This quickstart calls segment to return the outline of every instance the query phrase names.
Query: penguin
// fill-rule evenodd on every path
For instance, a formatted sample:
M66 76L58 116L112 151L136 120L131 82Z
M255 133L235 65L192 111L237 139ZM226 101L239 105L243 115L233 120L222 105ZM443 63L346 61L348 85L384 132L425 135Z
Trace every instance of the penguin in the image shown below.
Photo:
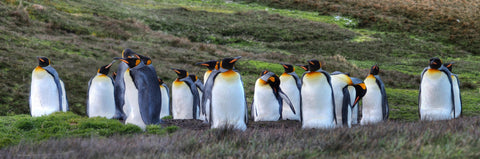
M353 109L358 102L365 93L366 87L363 82L355 82L359 84L354 84L353 80L347 74L337 71L336 71L331 74L332 84L333 91L335 99L336 119L339 121L338 126L346 126L351 127L352 123L352 113Z
M87 99L87 108L86 112L88 117L105 117L109 119L113 118L116 112L116 108L114 96L114 82L112 78L108 76L109 70L115 61L114 61L109 64L101 67L97 70L97 74L91 78L88 84Z
M253 101L251 107L254 121L276 121L282 119L283 107L283 102L286 102L289 106L290 111L295 115L295 110L293 105L290 100L280 87L280 81L279 77L272 72L265 70L261 75L261 77L257 79L255 86Z
M171 68L177 75L177 79L173 82L172 87L172 111L173 119L198 119L200 114L196 112L199 110L200 101L198 91L196 86L193 80L189 77L189 73L187 71L180 69L175 69Z
M212 71L213 70L215 70L217 65L218 61L214 60L210 60L212 61L202 62L196 63L196 65L200 65L205 66L209 69L205 72L203 80L204 80L204 84L205 84L208 78Z
M170 94L169 91L170 91L168 86L164 83L162 79L158 78L160 90L161 92L162 106L161 108L160 119L164 118L163 117L172 115L171 108L171 106L169 94Z
M387 97L384 84L379 75L378 76L379 71L379 67L376 65L372 65L371 69L369 74L364 81L367 89L368 90L366 94L362 100L362 118L360 122L361 125L374 124L379 122L388 120L389 116L389 109Z
M161 94L157 77L156 73L148 72L151 71L140 59L135 57L136 58L125 58L119 59L130 67L126 69L126 70L123 76L125 85L125 94L124 98L126 107L130 109L128 112L125 124L132 124L136 125L145 130L146 126L152 124L157 124L161 123L160 114L162 101L161 100Z
M39 64L32 72L32 77L30 94L29 101L30 112L33 117L48 115L54 112L61 111L66 112L68 109L68 103L64 86L63 82L54 68L50 66L50 60L45 57L37 57Z
M332 89L331 78L329 73L321 69L322 65L318 60L313 59L308 61L308 71L302 75L302 79L301 96L302 104L300 108L300 112L302 124L302 129L312 128L327 129L334 128L335 124L336 124L335 107L334 95Z
M301 103L301 97L300 93L302 84L300 79L296 73L295 74L295 69L293 65L287 64L281 64L284 68L284 73L279 77L280 81L280 86L281 90L283 90L290 100L293 105L296 112L299 112ZM296 120L300 121L300 113L298 113L294 114L293 111L288 110L288 105L285 100L283 103L282 119L285 120Z
M248 120L246 101L241 74L233 70L235 64L242 56L231 58L225 58L220 61L218 65L219 70L213 70L208 78L204 87L203 104L204 107L210 107L209 117L206 120L211 124L211 128L230 128L243 131L247 128L246 124ZM205 109L201 110L205 112Z
M452 79L453 91L455 98L454 97L455 103L455 112L454 118L459 118L462 112L462 101L459 85L460 87L460 82L457 75L455 74L453 74L452 69L454 63L452 62L450 63L445 63L444 66L452 73L451 78ZM452 115L453 117L453 114Z
M351 78L355 88L356 93L356 97L354 103L357 103L353 106L352 113L352 123L353 125L358 124L359 106L359 100L362 99L363 101L363 98L367 91L366 85L365 84L361 79L353 77L349 77Z
M199 105L197 105L197 115L201 121L206 121L206 114L201 113L201 107L203 94L204 84L195 74L189 74L190 79L194 82L195 86L197 89L199 96Z
M115 77L114 88L114 93L116 108L116 113L114 117L113 118L115 119L119 119L126 120L127 116L129 113L130 108L125 105L125 100L124 95L125 97L125 90L124 75L125 71L130 67L126 64L127 63L121 62L118 66ZM114 59L129 58L133 58L136 53L130 49L127 48L122 51L122 57L120 58L116 58Z
M421 120L448 120L452 118L452 114L453 112L453 117L456 116L455 109L454 91L452 82L451 73L446 67L442 65L442 62L439 58L435 57L430 59L429 67L426 67L423 71L421 75L421 81L419 93L419 114Z

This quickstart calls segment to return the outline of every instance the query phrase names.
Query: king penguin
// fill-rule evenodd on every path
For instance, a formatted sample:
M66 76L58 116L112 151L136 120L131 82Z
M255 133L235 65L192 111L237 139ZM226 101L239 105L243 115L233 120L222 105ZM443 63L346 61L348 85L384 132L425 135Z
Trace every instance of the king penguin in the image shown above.
M384 84L379 75L378 76L379 71L379 67L376 65L372 66L369 74L364 81L367 89L368 90L362 100L362 118L360 122L361 125L374 124L379 122L388 120L389 114L389 110L387 97Z
M212 71L204 87L203 106L210 107L210 114L207 119L210 123L212 128L230 128L243 131L247 128L246 124L248 120L246 101L241 74L233 70L236 61L237 61L242 57L229 58L225 58L219 62L218 67L220 69Z
M125 104L125 100L124 95L125 97L125 90L124 75L125 71L130 67L126 64L127 63L121 62L118 66L115 77L114 88L114 93L116 108L116 113L114 117L112 118L126 120L127 116L129 113L130 108ZM128 49L123 50L122 53L122 57L120 58L133 58L136 53L132 51L133 50L126 48Z
M125 105L131 109L128 112L127 117L125 121L126 124L132 124L137 125L145 131L146 125L154 124L158 124L161 122L160 115L162 101L161 100L161 94L157 77L152 73L148 71L150 71L140 59L136 58L122 58L120 60L127 64L129 67L125 72L123 77L125 84Z
M444 66L452 73L451 77L453 86L453 91L455 98L455 114L454 118L459 118L462 112L462 101L461 94L459 86L460 86L460 82L457 75L452 72L453 65L454 63L452 62L450 63L445 63ZM453 114L452 115L453 117Z
M214 60L210 60L212 61L202 62L196 63L196 65L200 65L205 66L209 69L205 72L204 76L203 81L204 79L204 84L205 84L209 76L214 69L215 71L218 61Z
M300 93L301 89L301 81L298 76L295 72L295 69L293 65L287 64L281 64L284 68L284 73L279 77L280 81L280 87L288 97L290 100L294 107L295 112L299 112L301 103L301 97ZM288 105L285 100L283 104L282 119L285 120L296 120L300 121L300 113L293 113L288 107Z
M116 112L116 109L114 95L114 83L112 77L108 76L109 70L112 65L115 61L114 61L109 64L101 67L97 70L97 74L91 78L88 84L87 99L87 108L86 112L88 117L105 117L109 119L113 118Z
M199 95L199 105L197 105L197 115L199 118L197 119L199 119L206 122L206 114L201 113L202 106L201 108L203 94L204 90L204 83L194 74L189 74L189 76L194 83Z
M50 66L50 60L45 57L37 57L39 64L33 71L32 74L31 90L29 100L30 110L33 117L48 115L54 112L61 111L67 112L68 108L68 103L66 98L66 94L63 82L54 68Z
M340 122L336 125L342 125L346 126L351 127L352 123L352 115L354 107L364 94L365 94L366 88L365 84L362 82L355 82L359 84L354 84L353 80L347 74L337 71L333 72L331 77L332 79L332 86L335 98L336 119ZM365 91L360 91L363 89Z
M173 82L172 87L172 107L173 119L198 119L200 114L196 112L199 110L200 101L198 91L196 86L193 80L189 77L189 73L187 71L180 69L175 69L171 68L177 75L177 79Z
M321 69L322 65L318 60L308 60L308 71L303 74L302 79L301 96L302 104L300 110L301 119L302 123L302 128L314 128L327 129L334 128L336 122L335 111L335 106L334 95L332 90L331 79L330 75L325 71Z
M453 86L450 71L446 67L442 65L442 61L438 58L435 57L430 59L429 67L425 68L422 73L419 94L419 114L421 120L448 120L452 118L452 110L453 112L453 116L456 116L455 111L454 89Z
M169 92L170 91L168 86L164 83L162 79L159 78L158 81L159 81L159 85L161 93L162 104L160 116L160 119L166 116L168 116L172 115L171 108L171 106Z
M352 103L357 103L353 106L352 113L352 124L358 124L359 120L358 118L359 114L359 100L363 98L367 91L366 85L365 84L361 79L353 77L349 77L351 78L355 88L356 94L355 101Z
M253 100L252 105L252 114L254 121L276 121L282 118L283 102L286 102L289 106L290 111L295 115L295 110L290 100L280 87L280 81L279 77L272 72L266 70L262 72L262 73L260 78L256 81Z

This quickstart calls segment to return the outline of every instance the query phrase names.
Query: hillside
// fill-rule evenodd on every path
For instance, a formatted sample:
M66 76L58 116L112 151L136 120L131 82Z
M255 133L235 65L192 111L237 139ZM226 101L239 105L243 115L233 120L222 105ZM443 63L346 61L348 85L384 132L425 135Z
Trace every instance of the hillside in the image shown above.
M284 70L278 63L304 64L308 59L317 59L323 62L324 70L348 72L353 76L364 79L373 64L378 64L381 70L380 74L386 85L390 108L391 126L384 128L396 132L402 131L395 136L382 136L382 141L391 138L399 144L404 142L408 143L400 153L416 148L411 142L419 142L420 146L438 146L452 140L462 142L470 141L457 140L459 135L466 135L471 130L468 124L477 125L475 116L480 115L479 82L480 57L478 53L479 39L473 32L469 43L454 39L446 40L445 36L450 34L418 29L424 24L411 22L417 29L406 30L396 27L403 19L391 18L391 24L380 20L374 24L365 22L362 16L351 13L338 14L338 11L299 7L290 3L280 4L273 4L268 1L227 2L215 0L204 1L170 0L139 0L135 1L93 0L64 1L54 0L46 1L40 0L24 1L8 0L0 2L0 85L3 89L0 93L0 115L10 117L2 117L10 135L23 130L11 125L10 121L17 121L24 118L23 114L29 114L28 100L32 70L37 66L36 56L47 56L65 83L71 111L80 116L85 116L85 104L88 80L95 74L98 67L109 63L113 57L118 57L123 49L128 48L151 57L158 76L170 85L177 76L169 68L181 68L198 75L203 75L205 68L193 64L197 62L236 56L243 56L236 67L242 74L249 104L253 95L254 82L262 70L267 69L279 75ZM456 62L452 71L460 76L463 102L463 118L455 121L441 122L411 123L418 120L417 98L421 72L431 57L439 57L445 62ZM411 129L431 126L430 130L438 129L434 123L445 124L447 132L433 132L437 135L421 141L410 138L403 140L410 133L394 128L407 125ZM287 137L280 131L286 131L290 134L297 134L294 130L276 129L251 130L241 138L234 138L239 143L226 143L231 146L246 144L239 141L253 137L261 138L272 132L279 132L271 138L282 138ZM173 132L174 138L186 135L199 135L201 139L193 139L186 146L194 147L203 138L217 135L223 131L202 130L197 132L181 129L178 134ZM360 133L381 133L376 126L351 129L339 129L331 132L323 131L319 134L345 133L349 136L356 136ZM349 152L345 157L359 153L354 146L345 148L342 143L338 149L348 149L342 152L329 147L330 155L311 153L312 149L301 151L307 155L301 157L331 156L343 152ZM85 133L58 136L46 143L36 143L43 146L65 142L87 142L82 138L63 141L63 137L77 136L88 137L89 131ZM314 134L318 131L300 131L302 141L308 140L308 134ZM361 138L355 138L354 142L367 143L377 138L370 136L360 142ZM322 142L333 141L337 139L351 139L340 136L332 139L319 139L314 141ZM23 137L19 137L12 140L0 145L17 144ZM463 152L476 148L476 144L469 147L451 153ZM294 154L300 151L277 147L274 151L289 150ZM208 149L197 153L215 152L220 145L213 149ZM123 136L119 135L114 139L102 139L102 142L111 142ZM26 135L34 141L49 140L49 137L39 139ZM352 3L346 3L342 11L356 8L347 8ZM167 136L160 136L161 140L172 140ZM135 137L143 138L145 134L139 133ZM28 146L30 142L22 143L20 147ZM393 153L394 147L383 153ZM414 133L414 136L422 136L423 132ZM19 151L12 147L7 152ZM462 129L455 130L458 122ZM363 153L379 149L366 149ZM297 68L297 75L304 72ZM294 145L299 144L300 140L294 140ZM272 157L288 157L280 154ZM195 158L195 153L186 155ZM7 134L0 139L10 138ZM79 117L74 121L87 119ZM469 5L479 5L469 1ZM372 12L371 14L379 15L382 13ZM449 133L445 138L438 137ZM474 19L479 17L465 15ZM308 6L306 2L299 6ZM470 27L475 30L479 27Z

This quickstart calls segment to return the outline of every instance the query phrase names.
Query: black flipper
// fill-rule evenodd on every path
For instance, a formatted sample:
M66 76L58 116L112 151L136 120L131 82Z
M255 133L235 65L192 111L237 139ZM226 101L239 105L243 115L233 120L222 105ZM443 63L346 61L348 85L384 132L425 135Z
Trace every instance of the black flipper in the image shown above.
M200 108L200 102L198 90L196 85L192 80L192 79L187 77L179 80L182 81L186 83L190 89L193 96L193 103L192 107L193 111L193 119L198 119L198 116L196 116L197 112L197 107Z
M342 124L344 125L348 125L349 116L348 114L348 110L352 108L350 108L350 103L351 101L349 92L348 87L349 86L347 86L342 89L344 97L343 97L342 114Z
M62 98L63 94L63 90L61 84L60 85L60 80L59 76L57 72L54 68L50 66L45 66L47 67L41 67L44 69L51 75L53 76L55 84L56 84L59 97L59 110L62 111L63 111L62 104L63 99Z
M381 91L382 99L382 116L384 121L388 120L389 116L389 109L387 97L386 93L385 86L381 79L378 75L374 75L375 79L376 77L376 82Z

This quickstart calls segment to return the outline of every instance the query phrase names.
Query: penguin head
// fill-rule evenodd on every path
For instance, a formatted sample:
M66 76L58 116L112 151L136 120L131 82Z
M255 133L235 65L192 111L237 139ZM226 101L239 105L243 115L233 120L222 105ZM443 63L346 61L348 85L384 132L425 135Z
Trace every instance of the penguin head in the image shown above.
M48 58L44 57L37 56L37 58L39 62L39 66L41 67L45 67L50 65L50 60Z
M214 60L210 60L212 61L202 62L196 63L196 65L200 65L205 66L210 70L216 69L215 68L218 62L219 61Z
M295 70L294 66L289 64L285 64L281 63L281 64L284 68L285 73L290 73L295 71Z
M365 83L360 79L359 78L351 77L352 82L356 92L355 102L352 104L354 105L366 94L367 90Z
M451 63L445 63L444 65L451 73L452 71L452 70L454 62L449 62Z
M112 66L115 61L115 60L110 63L111 64L105 65L101 67L97 70L97 73L100 73L106 75L110 72L109 71L110 67Z
M442 62L439 58L435 57L430 59L430 63L429 64L430 68L434 69L438 69L442 66Z
M128 48L126 50L125 48L122 52L122 58L131 58L135 57L135 56L137 53Z
M372 66L370 72L370 74L374 75L378 75L379 71L379 68L376 64Z
M318 60L313 59L306 62L308 62L308 67L309 71L316 71L320 69L321 69L322 65L321 64Z
M230 70L233 69L236 62L237 61L242 57L240 56L236 57L230 58L225 58L220 62L219 66L224 69Z
M176 69L172 68L173 71L177 74L177 78L180 79L182 79L189 76L188 72L185 70L180 69Z
M305 65L297 64L297 66L298 66L305 70L305 71L309 71L308 66L309 65Z
M130 67L128 68L132 68L140 64L141 60L138 58L120 58L122 59L118 59L125 63Z
M198 80L198 77L194 74L190 74L189 76L192 80L194 82Z
M280 85L280 80L278 76L274 73L272 72L267 71L269 70L264 70L261 74L260 80L261 80L268 84L273 88L275 92L277 92Z
M150 57L137 54L134 55L141 60L145 65L150 65L152 62Z

